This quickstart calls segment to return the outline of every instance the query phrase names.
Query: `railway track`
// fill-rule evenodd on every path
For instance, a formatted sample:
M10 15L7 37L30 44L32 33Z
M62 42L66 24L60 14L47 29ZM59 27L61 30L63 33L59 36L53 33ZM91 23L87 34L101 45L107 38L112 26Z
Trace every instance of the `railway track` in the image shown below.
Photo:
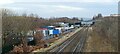
M87 35L88 27L84 27L84 28L80 30L80 31L75 34L70 38L64 42L60 45L59 45L53 49L48 52L58 52L56 53L63 52L82 52L82 50L86 41Z
M86 29L83 34L83 35L74 49L73 52L82 52L83 50L83 48L85 44L87 37L88 28L86 28Z

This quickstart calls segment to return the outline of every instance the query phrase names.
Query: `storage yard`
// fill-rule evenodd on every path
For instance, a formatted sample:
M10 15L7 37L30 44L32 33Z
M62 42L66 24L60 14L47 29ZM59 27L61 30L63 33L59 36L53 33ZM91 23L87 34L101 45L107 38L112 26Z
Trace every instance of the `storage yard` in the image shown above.
M72 23L60 22L56 22L58 23L53 23L53 25L43 26L36 28L34 29L36 30L30 30L27 32L27 36L25 37L24 38L24 42L26 39L26 42L27 46L25 50L28 52L43 52L50 51L59 46L63 44L64 44L68 45L65 43L68 43L68 39L69 41L72 37L76 38L75 37L77 38L84 39L84 36L83 38L79 37L76 36L80 35L82 35L78 33L80 32L78 31L84 32L82 31L81 30L81 29L83 30L84 29L84 25L86 25L86 23L82 24L81 23L81 22ZM17 36L19 37L14 37L11 39L16 40L18 41L16 43L12 45L13 48L14 49L9 52L19 52L17 53L21 52L25 51L23 49L24 47L22 43L21 44L21 40L23 40L23 37L21 36ZM83 40L79 41L81 42ZM84 43L85 41L85 40L83 41ZM77 42L76 40L75 42ZM81 47L83 47L82 45Z
M37 16L37 14L30 13L32 14L29 15L24 13L20 15L14 14L16 13L10 14L13 12L4 8L2 11L2 19L3 23L2 28L2 33L0 37L1 42L0 43L3 45L0 45L0 50L2 50L2 54L20 54L25 53L27 52L28 54L37 53L39 54L45 52L49 52L48 54L51 52L57 53L58 54L62 52L70 52L73 54L79 52L118 52L118 30L118 21L117 16L120 16L118 15L113 15L115 14L108 16L102 16L102 14L100 13L97 15L93 16L93 18L75 17L56 17L51 17L49 18ZM64 8L64 6L60 6L59 8ZM75 10L79 9L80 8L75 8ZM67 9L69 9L68 6Z
M42 52L51 51L51 49L58 47L61 43L62 45L64 41L65 43L67 39L71 38L71 36L72 36L76 33L82 29L84 28L80 28L76 30L63 36L63 37L57 40L50 44L51 46L47 48L43 48L33 51L34 52Z

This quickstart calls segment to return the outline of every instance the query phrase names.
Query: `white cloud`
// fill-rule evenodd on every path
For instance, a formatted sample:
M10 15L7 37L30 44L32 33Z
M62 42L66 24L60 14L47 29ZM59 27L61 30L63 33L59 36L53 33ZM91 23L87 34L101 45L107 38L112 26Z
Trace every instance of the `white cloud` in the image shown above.
M97 13L95 12L97 11L107 13L105 14L109 14L109 11L104 12L105 11L99 11L99 9L98 10L96 9L92 9L92 10L89 8L96 8L94 7L98 8L100 7L100 8L104 7L103 8L107 7L106 4L111 4L109 5L111 8L120 0L103 0L105 1L97 0L0 0L0 7L2 7L14 10L21 12L27 11L25 12L31 13L29 12L34 13L41 14L41 16L48 16L52 15L54 16L67 15L68 13L68 16L73 16L71 15L80 16L90 16ZM57 4L57 2L63 2L63 3L59 3ZM78 2L77 4L73 2ZM92 2L94 3L91 4L91 2ZM64 3L66 2L67 2L69 3ZM56 3L54 3L55 1ZM47 3L44 3L45 2ZM79 3L80 2L82 3ZM89 4L90 3L90 6ZM85 4L87 5L84 5Z
M105 1L99 0L0 0L0 5L10 4L10 3L23 2L29 2L33 3L44 2L90 2L103 3L107 2L108 3L112 3L120 1L118 0L103 0Z
M16 2L118 2L120 0L103 0L105 1L99 0L16 0Z
M60 6L56 6L56 10L59 11L76 11L83 10L85 8L76 7L68 6L58 5Z
M39 5L35 7L39 7L39 9L41 9L45 10L49 12L61 12L74 11L80 11L84 10L84 8L71 6L61 5Z
M83 2L104 2L102 3L107 2L118 2L120 0L103 0L105 1L99 0L81 0ZM80 0L79 0L79 1L80 1Z
M13 11L18 12L28 10L27 8L19 7L3 7L1 8L9 9Z
M86 10L84 8L72 6L64 5L29 5L31 6L26 5L22 6L21 5L17 6L5 6L1 8L5 8L17 11L28 11L26 12L34 11L32 12L37 11L50 13L61 12L66 12L77 11L81 11Z
M15 2L12 0L0 0L0 5L8 4L13 3Z
M14 10L27 10L27 8L19 7L2 7L4 8Z

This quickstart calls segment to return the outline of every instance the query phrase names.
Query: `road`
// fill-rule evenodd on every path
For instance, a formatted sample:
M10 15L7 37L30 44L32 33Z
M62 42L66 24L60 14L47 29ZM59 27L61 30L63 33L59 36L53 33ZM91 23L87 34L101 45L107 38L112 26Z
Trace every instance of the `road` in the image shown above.
M50 52L82 52L84 45L86 41L88 29L88 27L85 27L79 31L72 36L70 37L72 38L70 38L64 42L60 45L49 51Z

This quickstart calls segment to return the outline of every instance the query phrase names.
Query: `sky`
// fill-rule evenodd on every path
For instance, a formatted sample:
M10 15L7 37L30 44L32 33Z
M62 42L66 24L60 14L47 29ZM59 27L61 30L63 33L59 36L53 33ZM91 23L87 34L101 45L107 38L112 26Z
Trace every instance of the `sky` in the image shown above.
M21 13L25 13L29 14L33 13L38 15L39 17L43 17L47 18L52 17L74 17L91 18L99 13L100 13L104 16L107 16L111 14L117 14L118 12L118 1L120 0L103 0L105 1L99 0L0 0L0 8L6 8L14 11L21 14Z

